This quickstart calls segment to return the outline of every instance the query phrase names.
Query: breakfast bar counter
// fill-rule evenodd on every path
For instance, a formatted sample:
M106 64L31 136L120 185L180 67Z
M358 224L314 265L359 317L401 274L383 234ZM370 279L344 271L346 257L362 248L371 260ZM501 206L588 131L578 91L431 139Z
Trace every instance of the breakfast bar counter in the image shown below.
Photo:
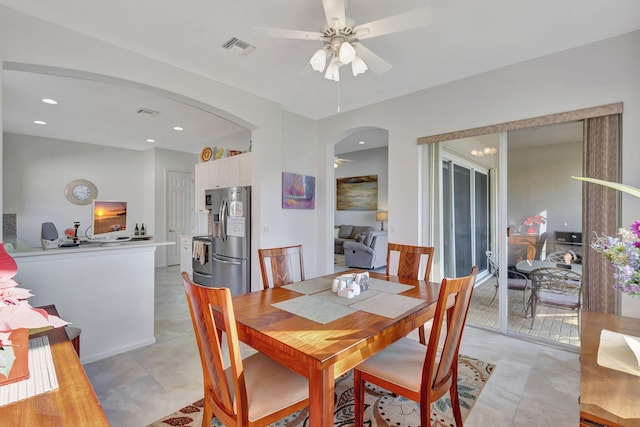
M147 240L119 242L115 245L85 244L75 247L43 250L38 248L16 251L11 254L18 266L18 272L15 278L25 288L31 290L34 295L29 301L32 306L55 304L66 320L82 330L80 355L82 363L87 363L155 343L154 320L155 251L158 246L171 245L175 242Z

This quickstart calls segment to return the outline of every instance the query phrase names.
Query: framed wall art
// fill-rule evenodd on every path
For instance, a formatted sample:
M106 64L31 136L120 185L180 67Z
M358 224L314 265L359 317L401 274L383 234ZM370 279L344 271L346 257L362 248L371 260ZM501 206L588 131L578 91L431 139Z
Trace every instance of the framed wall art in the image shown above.
M364 176L341 178L337 179L336 196L336 206L337 210L348 210L371 211L376 211L378 207L378 175L368 175Z
M282 174L282 208L287 209L315 209L315 177L299 174L284 172Z

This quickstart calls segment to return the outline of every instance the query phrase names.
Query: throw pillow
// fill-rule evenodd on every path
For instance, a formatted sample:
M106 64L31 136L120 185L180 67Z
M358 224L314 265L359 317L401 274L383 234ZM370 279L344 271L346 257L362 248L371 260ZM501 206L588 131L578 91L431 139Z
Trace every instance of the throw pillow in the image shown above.
M351 234L353 230L353 226L351 225L340 225L339 228L339 233L338 237L341 238L350 238Z
M339 228L334 228L334 238L338 238L339 236Z

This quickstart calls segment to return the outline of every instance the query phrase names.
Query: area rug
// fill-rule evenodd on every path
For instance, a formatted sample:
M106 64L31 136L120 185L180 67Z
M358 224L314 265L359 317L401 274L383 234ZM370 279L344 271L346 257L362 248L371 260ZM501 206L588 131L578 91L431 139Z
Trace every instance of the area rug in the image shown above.
M420 413L418 404L400 396L395 396L385 390L366 383L365 404L365 426L395 426L420 426ZM495 365L460 354L458 374L458 391L463 421L467 417L481 391L494 369ZM335 388L335 400L334 427L343 427L352 426L354 421L353 410L353 376L351 371L336 379ZM203 406L202 399L149 425L148 427L187 426L201 426ZM449 396L439 399L431 408L431 420L434 427L455 426ZM273 424L276 427L306 427L308 423L308 409L303 409ZM223 426L215 418L211 426Z

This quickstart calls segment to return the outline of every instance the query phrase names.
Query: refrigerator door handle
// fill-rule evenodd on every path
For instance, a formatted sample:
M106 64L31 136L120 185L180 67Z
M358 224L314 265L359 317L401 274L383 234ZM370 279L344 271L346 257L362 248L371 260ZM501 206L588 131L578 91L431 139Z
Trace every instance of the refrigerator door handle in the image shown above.
M226 208L226 199L223 199L221 202L219 214L220 230L220 236L223 242L226 242L226 212L225 214Z
M221 259L214 256L212 259L213 261L218 262L223 264L240 265L242 264L242 261L230 261Z

